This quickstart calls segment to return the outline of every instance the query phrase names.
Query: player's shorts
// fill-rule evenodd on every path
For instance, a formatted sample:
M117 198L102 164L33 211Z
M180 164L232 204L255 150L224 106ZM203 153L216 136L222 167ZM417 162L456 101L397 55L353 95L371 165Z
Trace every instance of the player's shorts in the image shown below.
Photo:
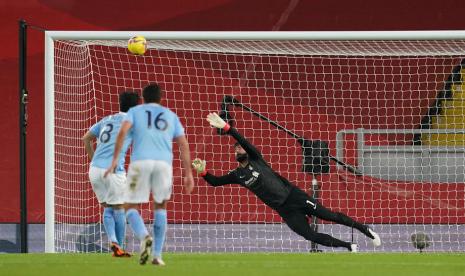
M307 215L312 215L316 213L320 209L324 208L319 202L300 189L295 187L293 187L290 192L289 196L283 204L275 209L283 218L287 216L292 215L299 213Z
M161 203L166 200L170 199L172 191L172 166L165 161L153 160L138 160L130 163L128 171L127 184L128 182L127 191L127 195L126 203L145 203L150 201L150 192L152 192L153 199L157 203Z
M91 166L88 173L92 188L96 196L99 203L104 203L112 205L124 204L126 198L125 194L127 190L126 185L127 185L125 173L109 174L105 179L104 174L106 169L99 168Z

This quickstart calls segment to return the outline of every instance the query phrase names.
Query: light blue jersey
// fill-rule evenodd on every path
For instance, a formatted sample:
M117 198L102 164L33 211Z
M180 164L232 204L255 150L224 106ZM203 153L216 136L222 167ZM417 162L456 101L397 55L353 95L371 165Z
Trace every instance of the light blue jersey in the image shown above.
M154 103L149 103L136 106L130 109L127 114L126 120L132 124L133 146L131 157L131 161L142 160L156 160L165 161L171 165L173 160L172 145L173 139L184 135L184 129L177 115L169 109L158 104Z
M110 167L112 162L116 139L121 126L127 115L126 113L121 112L116 114L105 117L91 127L90 132L97 137L97 146L91 162L91 166L105 169ZM124 166L125 158L125 154L131 142L131 136L129 132L125 139L123 147L119 157L119 163L114 172L119 173L125 172Z

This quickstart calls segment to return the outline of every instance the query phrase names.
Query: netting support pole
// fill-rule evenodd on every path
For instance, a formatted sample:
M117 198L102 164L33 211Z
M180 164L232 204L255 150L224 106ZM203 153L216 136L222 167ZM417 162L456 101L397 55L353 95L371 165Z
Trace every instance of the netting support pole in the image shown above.
M19 147L20 155L20 253L28 253L28 233L27 210L27 182L26 171L27 173L26 160L27 155L26 147L27 125L27 110L28 92L26 87L27 51L27 25L25 21L21 19L19 22L19 123L20 149Z
M312 196L313 198L318 201L319 197L319 185L317 180L316 175L312 174L312 186L311 184ZM310 227L316 232L318 232L318 219L316 216L312 216L311 220L311 224ZM318 249L318 244L314 242L311 242L311 247L310 252L322 252L322 250Z

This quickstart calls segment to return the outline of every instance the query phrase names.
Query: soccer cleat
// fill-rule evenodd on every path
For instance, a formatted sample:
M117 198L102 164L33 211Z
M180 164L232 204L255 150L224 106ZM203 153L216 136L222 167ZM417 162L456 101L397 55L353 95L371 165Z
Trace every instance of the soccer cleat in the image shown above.
M152 237L148 236L141 242L141 250L139 263L142 265L145 265L149 257L150 257L152 246L153 241Z
M378 234L372 230L373 229L368 228L369 233L373 236L372 241L374 246L377 247L381 245L381 240Z
M113 242L111 244L111 249L113 253L112 254L113 257L131 257L131 255L121 248L117 243Z
M155 258L152 260L152 264L155 265L161 266L165 266L165 265L164 261L160 258Z
M358 250L358 245L356 244L351 244L351 249L349 250L353 253L357 253L359 249Z

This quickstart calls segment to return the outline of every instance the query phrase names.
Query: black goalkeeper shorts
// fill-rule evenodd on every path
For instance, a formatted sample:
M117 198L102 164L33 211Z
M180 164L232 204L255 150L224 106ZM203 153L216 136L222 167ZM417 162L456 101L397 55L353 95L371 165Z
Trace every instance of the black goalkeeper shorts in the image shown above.
M299 188L295 187L291 191L288 197L284 203L275 210L283 217L283 218L293 214L298 213L304 214L308 216L311 216L315 214L319 211L326 211L326 208L319 204L314 198L310 196Z

